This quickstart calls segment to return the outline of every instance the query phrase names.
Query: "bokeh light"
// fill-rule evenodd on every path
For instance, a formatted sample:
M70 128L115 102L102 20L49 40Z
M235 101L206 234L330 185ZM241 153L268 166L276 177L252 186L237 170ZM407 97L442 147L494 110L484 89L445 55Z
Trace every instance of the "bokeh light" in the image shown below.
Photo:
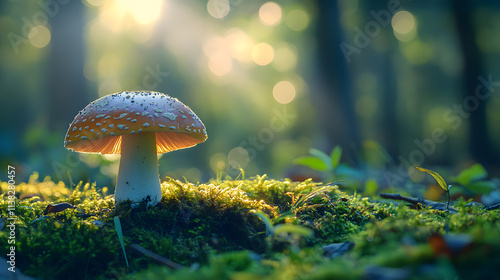
M416 35L416 22L414 16L410 12L406 11L399 11L392 17L391 24L393 28L395 36L401 41L409 41L413 39Z
M228 31L226 37L226 41L228 45L231 50L233 56L238 60L245 63L248 63L252 61L252 49L254 45L253 39L246 33L240 29L234 28Z
M372 95L363 95L357 99L355 103L355 107L356 113L360 116L365 119L369 119L375 116L377 112L378 108L378 100Z
M210 159L210 165L211 169L215 172L220 171L225 169L226 165L226 157L224 154L220 153L216 153L212 155Z
M263 42L254 46L252 50L252 58L255 63L261 66L263 66L267 65L273 61L274 56L274 52L273 47L268 44Z
M282 104L286 104L290 103L294 99L296 95L296 91L295 87L291 82L287 81L280 81L274 86L273 91L273 95L276 101Z
M236 147L231 150L228 154L228 162L231 166L231 167L235 169L244 168L247 166L250 160L249 157L247 150L241 147Z
M295 69L297 62L297 55L295 50L293 50L291 46L284 46L276 49L274 56L273 63L273 67L275 67L278 71L283 72L291 71Z
M104 4L105 0L87 0L88 3L93 6L99 6L103 4Z
M310 19L308 13L301 9L296 9L291 11L290 11L286 17L286 24L291 30L298 31L304 30L309 24Z
M218 76L222 76L225 75L230 72L232 68L232 64L231 57L226 53L219 52L219 53L212 55L209 59L208 67L212 73Z
M259 12L259 18L262 23L269 26L274 26L280 23L282 18L282 10L280 6L276 3L274 2L267 2L260 7Z
M223 18L229 13L230 9L230 4L228 0L209 0L207 4L207 10L210 15L215 18L219 19Z
M117 80L113 79L108 79L106 80L100 84L99 89L99 96L101 97L107 95L111 93L114 93L122 90L122 86L121 85Z
M48 45L51 39L51 34L50 30L46 27L45 26L37 25L30 29L28 37L30 42L34 47L38 48L42 48Z
M147 25L156 22L159 18L161 13L162 7L162 0L143 0L139 1L135 0L122 0L117 2L119 2L126 6L127 10L132 16L136 22L143 25Z

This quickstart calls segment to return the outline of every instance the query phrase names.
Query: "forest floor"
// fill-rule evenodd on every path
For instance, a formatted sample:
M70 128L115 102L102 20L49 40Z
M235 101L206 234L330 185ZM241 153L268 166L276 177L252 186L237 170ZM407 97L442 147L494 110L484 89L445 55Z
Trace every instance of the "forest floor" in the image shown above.
M347 194L336 186L309 181L298 182L268 179L265 175L245 180L215 180L205 184L186 183L170 179L162 183L163 199L156 207L145 208L145 204L135 208L126 203L115 207L113 196L92 184L83 184L70 188L61 182L56 183L47 178L41 182L35 173L29 182L17 184L15 198L9 198L8 182L1 182L0 257L4 263L14 251L15 271L35 278L50 279L285 279L485 279L498 278L500 263L500 210L489 210L482 206L460 199L453 201L451 211L435 209L423 202L415 205L404 202L370 198ZM12 277L6 266L0 276ZM9 209L9 202L13 199L17 207ZM14 232L10 222L12 217L16 218Z

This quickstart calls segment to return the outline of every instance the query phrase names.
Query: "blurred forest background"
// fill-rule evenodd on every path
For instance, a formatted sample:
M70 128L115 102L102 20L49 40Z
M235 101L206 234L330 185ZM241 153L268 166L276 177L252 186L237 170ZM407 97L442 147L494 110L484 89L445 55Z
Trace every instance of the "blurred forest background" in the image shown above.
M154 90L169 94L190 106L205 124L209 136L208 141L190 149L164 154L159 161L160 175L195 181L228 175L236 179L242 167L247 176L266 173L275 178L313 176L312 171L298 168L292 160L308 154L311 147L329 153L335 145L343 148L342 161L362 171L365 165L378 166L378 170L403 170L401 177L411 165L444 166L455 171L479 161L493 176L500 176L500 3L496 1L396 1L342 0L291 1L193 0L66 0L20 1L0 1L0 47L1 67L0 154L2 170L9 164L17 167L17 181L25 181L35 171L54 180L96 182L100 186L113 187L118 167L118 157L74 153L62 147L66 130L78 112L95 99L114 92L128 90ZM0 173L0 179L5 180L7 171Z

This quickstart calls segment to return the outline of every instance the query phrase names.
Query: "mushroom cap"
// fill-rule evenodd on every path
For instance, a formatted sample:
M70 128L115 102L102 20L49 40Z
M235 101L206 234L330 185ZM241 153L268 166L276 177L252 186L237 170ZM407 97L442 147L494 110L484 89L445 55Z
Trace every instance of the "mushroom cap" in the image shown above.
M70 125L65 137L64 146L69 149L80 152L107 154L120 154L121 148L122 135L155 132L156 136L157 152L159 154L190 147L205 141L207 137L205 126L193 111L177 99L159 92L149 91L127 91L110 94L92 102L79 112Z

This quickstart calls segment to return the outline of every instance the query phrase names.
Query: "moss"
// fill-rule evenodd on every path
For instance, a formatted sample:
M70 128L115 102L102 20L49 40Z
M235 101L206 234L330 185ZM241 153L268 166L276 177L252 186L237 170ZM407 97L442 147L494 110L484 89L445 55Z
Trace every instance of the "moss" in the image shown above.
M163 199L157 206L146 209L145 204L133 210L127 202L115 207L113 197L91 184L79 184L72 190L61 183L54 183L47 177L40 183L36 174L28 182L16 185L16 267L27 274L46 279L227 279L360 279L373 267L404 268L413 276L434 279L461 277L474 279L489 276L500 263L500 216L498 210L488 211L476 206L468 207L466 201L457 201L455 214L429 209L413 210L401 205L374 202L357 195L347 195L335 186L325 185L308 180L301 182L268 179L265 175L245 180L226 180L212 181L206 184L194 184L171 180L162 183ZM431 235L466 234L471 244L464 250L450 256L437 253L429 241ZM270 235L264 223L253 211L260 211L270 218L271 226L287 223L312 229L315 236L306 238L293 231L286 232L279 237ZM132 249L132 242L186 267L177 271L155 264L152 259ZM355 242L355 247L341 257L331 260L323 256L322 245L345 241ZM113 223L113 216L120 216L130 268L126 266ZM69 202L77 207L43 216L46 205ZM7 183L0 182L2 200L0 204L2 218L7 216ZM4 228L0 233L0 254L7 254L9 232Z

